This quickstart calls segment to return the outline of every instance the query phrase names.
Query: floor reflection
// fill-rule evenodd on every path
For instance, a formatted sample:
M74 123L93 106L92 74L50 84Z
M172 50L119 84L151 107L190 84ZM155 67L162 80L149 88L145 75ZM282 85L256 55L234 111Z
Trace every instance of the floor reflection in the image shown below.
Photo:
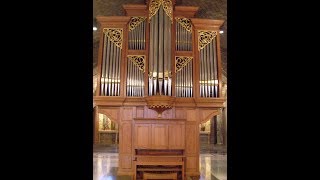
M200 176L200 180L227 180L227 155L225 154L200 154L200 161L199 165L200 167L200 171L201 175Z
M106 147L106 149L104 152L102 149L97 151L94 150L93 159L93 180L128 180L132 178L129 176L117 176L118 160L118 154L116 150L111 149L115 147ZM200 180L227 180L227 154L224 152L205 152L201 151L199 163L200 173Z

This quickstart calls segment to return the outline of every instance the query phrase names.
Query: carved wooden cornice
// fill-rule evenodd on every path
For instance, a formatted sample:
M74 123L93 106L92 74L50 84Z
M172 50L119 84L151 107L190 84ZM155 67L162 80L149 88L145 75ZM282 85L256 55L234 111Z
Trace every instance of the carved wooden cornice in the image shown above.
M94 96L93 99L96 106L107 106L111 107L126 106L147 106L153 108L162 107L167 109L175 107L182 107L205 108L222 108L226 106L226 99L224 98L177 98L169 96L149 96L142 98L144 97L128 97L124 98L122 97L100 96Z

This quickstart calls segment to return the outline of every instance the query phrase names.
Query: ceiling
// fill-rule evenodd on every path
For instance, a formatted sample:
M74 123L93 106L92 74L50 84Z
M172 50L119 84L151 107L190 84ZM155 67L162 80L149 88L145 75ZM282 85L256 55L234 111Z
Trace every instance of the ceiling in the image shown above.
M199 9L195 16L197 18L204 18L224 20L225 22L221 28L225 32L221 36L221 50L222 58L223 74L226 79L227 73L227 0L176 0L176 5L191 6L198 6ZM94 26L96 22L95 16L123 16L125 15L124 11L122 7L123 4L144 4L146 0L93 0L93 16ZM93 63L94 73L96 73L97 59L98 50L99 42L99 38L98 31L93 31Z

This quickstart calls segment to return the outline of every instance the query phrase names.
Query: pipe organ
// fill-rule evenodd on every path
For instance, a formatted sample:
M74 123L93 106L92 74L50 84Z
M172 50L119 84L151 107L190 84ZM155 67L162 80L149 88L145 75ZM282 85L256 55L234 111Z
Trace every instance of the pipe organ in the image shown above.
M118 175L131 175L136 179L148 179L154 177L158 179L172 177L172 179L184 179L188 176L195 177L199 176L199 125L212 117L221 113L221 108L225 107L225 100L221 95L221 74L222 68L221 63L219 27L223 24L223 20L202 19L194 17L199 7L189 6L179 6L175 4L175 0L147 0L145 4L123 4L126 16L103 16L97 17L100 31L100 40L98 60L98 74L97 89L94 99L96 114L105 114L111 120L119 124L119 162ZM95 117L95 132L94 141L98 143L99 120Z

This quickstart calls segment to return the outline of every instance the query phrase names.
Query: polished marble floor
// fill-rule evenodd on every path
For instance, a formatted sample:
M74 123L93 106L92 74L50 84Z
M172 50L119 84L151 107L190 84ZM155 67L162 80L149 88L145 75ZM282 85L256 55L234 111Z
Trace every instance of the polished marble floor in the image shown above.
M227 156L226 149L218 146L214 146L209 144L210 145L200 145L200 159L199 164L201 176L200 174L200 180L227 180ZM116 145L105 145L101 146L94 146L93 153L93 180L127 180L131 179L130 176L117 176L116 174L118 166L118 149Z

